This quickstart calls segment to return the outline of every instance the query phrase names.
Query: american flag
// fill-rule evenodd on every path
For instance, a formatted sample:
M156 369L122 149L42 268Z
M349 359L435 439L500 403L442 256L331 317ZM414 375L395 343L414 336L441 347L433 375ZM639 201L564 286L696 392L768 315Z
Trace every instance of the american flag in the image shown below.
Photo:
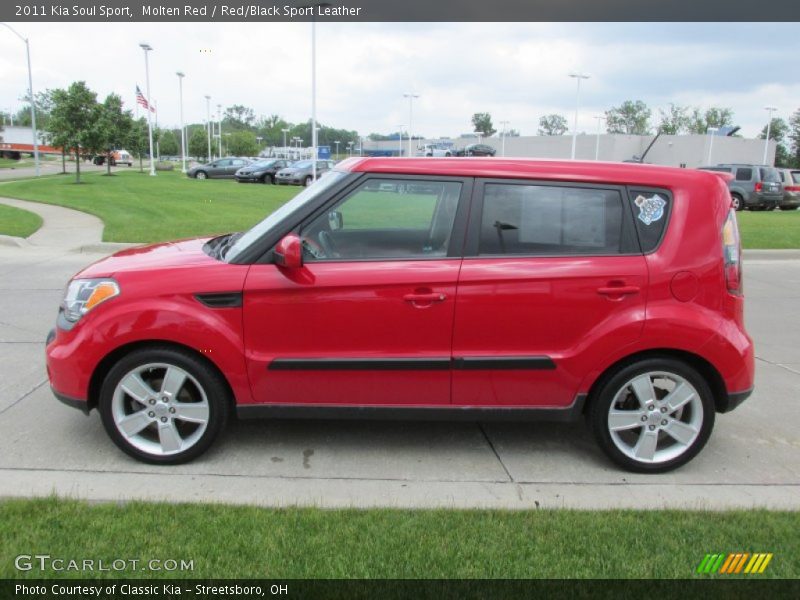
M155 108L149 105L149 103L143 94L138 85L136 87L136 98L137 104L141 105L143 108L148 109L152 112L155 112Z

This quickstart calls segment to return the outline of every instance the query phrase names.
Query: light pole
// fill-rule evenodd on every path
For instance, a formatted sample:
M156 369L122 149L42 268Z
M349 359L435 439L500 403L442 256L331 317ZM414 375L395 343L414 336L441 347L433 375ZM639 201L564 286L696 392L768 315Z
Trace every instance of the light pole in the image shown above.
M205 95L207 106L207 139L208 147L207 154L208 152L207 160L210 161L212 160L211 153L211 131L210 108L210 95Z
M13 33L21 40L25 43L27 61L31 119L35 166L35 174L38 178L40 174L40 164L38 136L36 121L34 92L32 84L32 73L30 55L30 46L28 38L25 38L9 25L5 23L0 23L0 25L3 25ZM13 117L9 114L13 127Z
M144 52L146 72L146 84L148 123L149 148L150 158L150 176L156 176L155 168L154 164L153 145L152 118L151 98L149 78L149 64L148 53L154 49L148 44L143 42L139 44Z
M707 132L710 136L710 139L708 155L708 164L711 165L711 160L713 144L714 137L719 128L713 127L707 128Z
M341 142L337 140L338 141L334 141L334 143L336 147L336 153L337 159L338 161L339 151L339 146Z
M286 128L281 130L283 134L283 144L284 154L288 153L287 152L287 145L286 136L290 129ZM284 156L284 158L288 158L288 156Z
M501 134L501 156L505 157L505 147L506 127L511 121L505 120L499 122L503 127Z
M257 144L259 149L258 151L259 157L261 154L262 150L261 146L261 142L264 138L261 136L256 136Z
M402 94L404 98L408 98L409 102L409 113L408 136L409 139L408 144L408 156L411 157L413 156L412 143L413 119L413 100L420 97L419 95L412 92Z
M398 140L399 138L398 146L398 157L402 157L402 145L403 147L402 131L405 126L404 124L397 125L398 129Z
M219 157L222 158L222 141L221 120L222 119L221 112L221 104L217 104L217 131L219 138Z
M179 93L180 115L181 139L182 163L182 172L187 173L186 164L186 140L183 113L182 83L182 81L185 74L179 71L175 74L179 77Z
M768 123L767 127L765 143L763 159L761 163L767 165L767 158L772 117L772 114L778 109L773 106L765 106L764 108L768 113Z
M599 159L600 135L601 135L601 122L605 120L605 115L597 115L593 117L597 120L596 146L595 149L595 160L598 161Z
M348 155L349 159L350 158L352 157L352 153L353 143L351 140L347 145Z
M591 75L577 72L569 73L569 77L575 78L577 82L576 103L572 142L571 159L574 160L576 155L577 127L578 115L579 109L580 87L581 80L590 78Z

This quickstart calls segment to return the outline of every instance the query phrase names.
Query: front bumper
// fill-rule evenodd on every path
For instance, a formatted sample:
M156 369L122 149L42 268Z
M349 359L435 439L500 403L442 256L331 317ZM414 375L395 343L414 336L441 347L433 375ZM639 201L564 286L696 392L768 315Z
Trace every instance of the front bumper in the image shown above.
M50 383L51 391L56 398L63 403L73 408L75 408L88 415L90 411L89 403L84 399L79 399L58 391L54 385L53 378L53 372L51 369L51 360L50 353L47 353L47 372ZM55 340L57 335L55 327L49 331L46 340L46 353L48 348Z

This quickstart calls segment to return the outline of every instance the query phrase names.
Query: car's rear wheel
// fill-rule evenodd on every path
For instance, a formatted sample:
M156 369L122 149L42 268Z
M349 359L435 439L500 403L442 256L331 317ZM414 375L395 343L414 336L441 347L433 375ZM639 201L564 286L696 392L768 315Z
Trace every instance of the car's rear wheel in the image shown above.
M649 473L665 472L685 464L698 454L708 440L714 423L715 407L709 386L696 370L683 362L666 357L645 359L622 368L604 382L593 399L590 407L589 421L600 447L614 462L631 471Z
M275 184L275 180L273 175L267 174L266 174L261 178L261 183L266 184Z
M743 198L738 194L731 194L732 202L732 207L737 211L743 210L744 206Z
M313 180L314 179L310 176L307 176L304 180L304 181L303 185L306 187L310 186L312 184Z
M221 377L199 359L189 353L165 347L136 350L127 355L111 368L102 385L98 406L105 429L116 445L126 453L144 462L160 464L177 464L189 461L206 451L225 424L230 403L228 389Z
M208 178L206 172L202 171L198 171L195 176L198 179L204 180Z
M785 211L792 211L797 210L797 207L793 206L782 206L781 205L780 210Z

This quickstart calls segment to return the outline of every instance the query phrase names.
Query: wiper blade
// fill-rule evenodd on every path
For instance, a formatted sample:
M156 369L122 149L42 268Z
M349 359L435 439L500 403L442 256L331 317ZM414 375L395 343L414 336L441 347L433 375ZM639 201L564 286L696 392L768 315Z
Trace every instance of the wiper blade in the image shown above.
M224 259L228 251L238 240L243 234L243 232L239 232L232 234L228 235L220 244L217 249L217 254L220 259Z

